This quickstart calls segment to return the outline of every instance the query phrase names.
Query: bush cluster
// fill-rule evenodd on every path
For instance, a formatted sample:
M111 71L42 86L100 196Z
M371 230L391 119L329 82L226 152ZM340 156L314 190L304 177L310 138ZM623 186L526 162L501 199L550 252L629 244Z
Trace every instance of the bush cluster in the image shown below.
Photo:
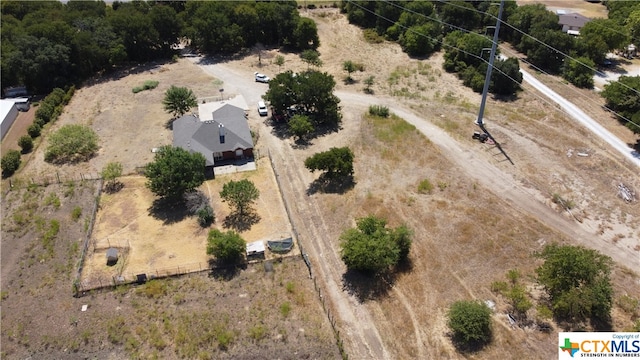
M140 86L134 87L132 90L133 93L137 93L142 91L147 90L153 89L157 87L159 83L158 81L150 80L146 80L142 86Z

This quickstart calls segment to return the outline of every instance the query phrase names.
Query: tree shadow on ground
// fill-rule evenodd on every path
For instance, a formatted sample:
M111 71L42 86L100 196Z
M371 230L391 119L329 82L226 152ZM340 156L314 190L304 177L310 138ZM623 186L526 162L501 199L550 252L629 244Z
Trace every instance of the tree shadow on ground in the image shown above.
M344 194L355 186L355 182L353 176L349 176L339 177L335 178L329 177L325 174L323 174L317 179L312 182L307 190L307 195L312 195L319 192L323 193Z
M288 127L286 121L282 120L284 121L278 122L274 121L272 117L269 117L268 119L264 121L264 125L271 126L271 133L278 138L282 140L289 138L290 134L289 135Z
M104 192L108 194L112 194L118 192L123 189L125 185L121 181L115 180L116 181L107 182L107 183L104 188Z
M343 290L356 297L359 302L363 303L369 300L374 300L386 296L393 285L395 281L395 275L391 272L375 274L354 270L348 270L342 275Z
M488 339L484 341L464 341L463 337L457 336L452 332L447 334L457 351L463 354L472 354L477 352L481 350L490 343L493 335L489 333Z
M209 273L209 277L215 278L216 280L231 281L235 276L239 275L241 271L247 269L247 264L243 262L244 263L231 263L223 262L219 260L215 259L209 259L209 266L211 270Z
M253 225L259 222L261 218L257 213L252 211L242 214L235 212L230 214L225 218L223 223L223 227L232 229L238 232L246 231L250 229Z
M597 331L605 332L613 330L611 318L610 317L602 319L594 316L590 318L580 319L573 319L565 317L553 316L556 323L563 331L574 332ZM589 328L589 324L592 329L591 331Z
M164 65L168 65L174 63L171 54L166 57L143 63L129 62L118 66L112 69L99 73L85 81L82 85L82 87L87 87L97 85L108 82L119 80L130 75L145 73L153 74L156 71L160 71Z
M349 294L354 296L362 303L369 300L374 300L386 296L391 288L402 274L411 272L413 268L413 263L411 259L407 258L399 262L391 271L375 274L354 270L347 270L342 277L343 287Z
M309 148L309 146L313 145L314 144L307 139L305 138L299 138L295 140L293 145L292 146L293 149L302 150Z
M504 95L496 94L493 95L493 100L505 103L517 101L519 98L517 92L513 94Z
M153 217L159 220L162 220L165 225L172 224L183 220L190 215L188 210L185 205L184 201L167 199L163 198L154 199L152 206L148 208L149 214Z

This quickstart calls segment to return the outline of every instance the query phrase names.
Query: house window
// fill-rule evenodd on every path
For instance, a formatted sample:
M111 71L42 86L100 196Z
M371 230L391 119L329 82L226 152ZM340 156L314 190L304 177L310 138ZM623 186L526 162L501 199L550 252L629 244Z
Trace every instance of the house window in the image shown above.
M223 159L223 155L222 152L214 152L213 155L214 156L214 160L221 160Z

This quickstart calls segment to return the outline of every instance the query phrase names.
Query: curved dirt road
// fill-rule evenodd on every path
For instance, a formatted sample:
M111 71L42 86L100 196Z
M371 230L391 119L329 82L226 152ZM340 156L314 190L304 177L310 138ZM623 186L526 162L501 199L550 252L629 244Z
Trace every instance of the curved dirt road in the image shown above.
M354 359L387 359L391 357L384 344L372 316L367 308L342 288L342 278L345 268L333 241L326 236L328 228L313 197L306 195L309 184L314 178L298 164L294 151L290 144L272 134L270 128L261 124L259 129L262 145L268 149L274 161L286 202L290 209L294 225L313 264L313 268L330 308L337 311L346 351ZM476 181L484 188L496 194L519 211L531 215L550 227L572 239L612 257L615 261L632 266L639 263L638 256L630 249L612 246L603 242L599 237L576 222L567 219L543 203L544 195L533 189L524 186L522 182L497 166L491 157L465 148L442 129L416 115L411 111L399 105L396 99L337 90L336 95L341 98L343 108L360 112L370 105L383 105L413 125L441 149L443 154L468 176ZM204 71L224 81L227 93L239 93L244 96L251 110L267 89L267 85L255 83L250 70L240 71L224 64L207 64L194 58Z

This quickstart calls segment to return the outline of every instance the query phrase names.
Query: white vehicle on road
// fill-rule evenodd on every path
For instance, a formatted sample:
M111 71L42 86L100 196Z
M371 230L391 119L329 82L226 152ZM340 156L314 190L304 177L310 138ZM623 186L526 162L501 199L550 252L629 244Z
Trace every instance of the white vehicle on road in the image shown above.
M267 76L263 74L256 72L254 73L255 77L255 81L257 82L268 83L270 80L271 79Z
M267 116L268 114L268 110L264 102L262 100L258 102L258 112L260 116Z

